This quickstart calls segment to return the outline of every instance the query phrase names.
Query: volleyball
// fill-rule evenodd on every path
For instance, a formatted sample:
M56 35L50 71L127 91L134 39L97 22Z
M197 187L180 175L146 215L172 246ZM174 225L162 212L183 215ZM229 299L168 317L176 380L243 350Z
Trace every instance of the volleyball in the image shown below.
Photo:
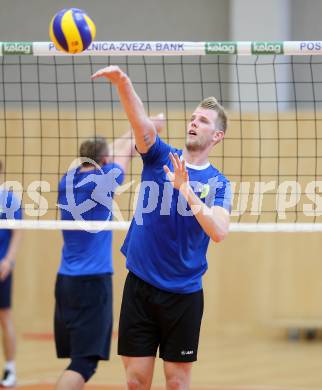
M50 40L52 41L57 49L73 54L82 52L89 46L94 39L96 34L96 26L90 17L82 10L76 8L64 9L55 14L51 21L49 29Z

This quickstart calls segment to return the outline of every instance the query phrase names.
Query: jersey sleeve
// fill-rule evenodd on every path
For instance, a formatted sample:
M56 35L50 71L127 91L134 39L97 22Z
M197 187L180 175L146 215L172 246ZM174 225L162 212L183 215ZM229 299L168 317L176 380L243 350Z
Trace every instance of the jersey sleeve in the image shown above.
M15 211L14 215L14 219L20 220L24 218L23 217L22 209L20 206L19 209Z
M221 175L217 175L208 180L209 190L205 200L208 207L217 206L223 207L225 209L230 213L231 211L231 205L232 199L231 192L231 188L229 180L227 180L225 176Z
M141 154L142 159L144 165L161 165L165 164L168 159L169 154L172 149L170 145L167 144L157 135L155 143L151 146L147 153Z
M6 200L6 219L14 219L21 220L23 217L21 203L18 199L12 192L8 192L8 194Z
M113 181L114 179L118 186L123 184L125 177L125 173L122 167L119 165L115 163L111 163L104 165L102 168L104 173L108 179L109 181L111 178L111 174L113 177Z
M124 181L125 177L125 173L123 169L119 164L113 163L112 164L112 168L110 169L114 169L115 177L116 182L121 186Z

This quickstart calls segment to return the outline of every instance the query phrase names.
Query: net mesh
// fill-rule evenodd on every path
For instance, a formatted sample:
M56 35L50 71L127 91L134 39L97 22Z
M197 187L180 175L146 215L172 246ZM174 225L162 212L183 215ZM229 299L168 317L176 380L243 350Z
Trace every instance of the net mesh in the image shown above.
M322 60L318 57L249 56L163 57L27 57L14 55L1 57L0 86L0 158L4 164L4 178L6 185L21 194L25 217L34 220L59 220L57 204L57 187L60 179L78 155L80 143L95 135L102 135L110 142L123 134L129 125L114 87L104 80L91 81L89 76L102 66L117 64L128 73L150 116L162 112L166 115L166 126L161 137L174 146L183 148L185 139L186 123L197 104L206 96L215 96L228 110L230 121L225 140L213 149L211 162L231 180L234 193L232 219L236 222L274 223L279 222L321 222L322 211L321 190L322 157L321 151L322 129ZM134 156L127 175L127 189L115 198L125 220L130 220L133 213L135 193L140 182L141 158Z

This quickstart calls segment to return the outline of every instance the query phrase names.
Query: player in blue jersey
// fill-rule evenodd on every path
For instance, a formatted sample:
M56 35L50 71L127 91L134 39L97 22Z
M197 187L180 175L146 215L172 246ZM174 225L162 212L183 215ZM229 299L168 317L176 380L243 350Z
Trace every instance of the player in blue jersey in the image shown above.
M123 358L129 390L147 390L151 387L155 358L158 347L160 356L164 361L164 369L167 390L189 389L192 362L196 360L203 306L202 276L207 270L206 252L210 238L216 242L223 240L228 233L231 197L229 182L208 160L211 149L224 138L227 125L227 116L222 106L212 97L201 102L193 113L188 125L184 150L178 150L163 142L158 136L153 123L146 114L142 102L136 93L128 76L118 66L109 66L96 72L91 78L105 77L116 86L122 104L134 131L136 147L143 160L142 182L136 212L122 249L126 257L129 272L124 288L120 318L118 352Z
M71 362L58 381L55 389L60 390L70 389L78 390L83 388L85 384L95 372L99 360L105 360L109 359L110 344L112 332L112 275L113 271L112 256L112 231L91 232L87 231L76 231L64 230L63 235L64 243L62 251L61 265L58 272L55 291L56 302L55 313L55 339L58 358L71 358ZM83 142L80 148L81 165L68 171L62 178L59 184L58 202L63 220L93 221L110 221L115 213L115 204L113 204L113 197L118 186L122 184L124 177L124 173L135 150L131 129L111 145L107 145L106 140L100 136ZM163 120L159 117L153 119L159 131L163 125Z
M11 299L13 276L13 270L18 250L20 246L22 233L17 229L13 230L5 229L0 229L0 322L3 335L2 337L5 362L3 377L0 386L5 387L13 387L16 383L16 369L15 364L16 340L11 307ZM22 219L21 201L20 203L13 193L2 188L0 191L0 220L13 219ZM0 174L2 174L3 168L0 160Z
M105 360L109 358L110 343L112 331L112 275L113 271L112 256L112 231L93 232L82 230L64 230L63 235L64 242L60 267L58 272L55 291L56 304L55 311L55 337L57 354L59 358L71 357L71 362L56 384L56 389L60 390L71 389L82 389L87 382L95 372L99 360ZM122 184L127 166L134 151L134 143L129 130L125 135L108 146L106 140L102 137L97 137L84 141L80 147L81 165L68 171L62 178L59 184L58 204L61 209L61 220L108 221L112 219L112 208L113 198L116 188Z

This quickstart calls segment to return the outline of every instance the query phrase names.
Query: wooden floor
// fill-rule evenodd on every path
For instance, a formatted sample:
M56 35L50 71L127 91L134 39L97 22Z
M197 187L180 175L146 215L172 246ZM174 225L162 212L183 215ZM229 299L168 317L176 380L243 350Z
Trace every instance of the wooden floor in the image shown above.
M279 387L280 388L274 387L275 388L259 387L221 387L219 388L212 388L212 390L285 390L285 387L284 389ZM123 386L109 385L86 385L84 390L123 390L124 388ZM37 385L32 385L20 386L16 389L27 390L52 390L54 385L50 384L35 384ZM154 390L159 390L164 389L161 387L154 387ZM209 388L205 389L199 388L194 388L197 390L209 390Z
M285 316L317 318L322 318L321 283L322 270L320 257L322 240L319 234L300 236L277 235L273 237L266 235L246 236L231 234L222 245L209 250L209 269L204 278L205 298L205 311L203 319L198 362L194 366L192 376L192 390L322 390L322 340L293 342L288 341L285 332L275 328L273 319ZM18 337L17 369L20 389L53 389L53 385L68 362L56 359L52 334L54 303L54 288L61 248L61 232L27 231L25 236L15 272L14 313ZM124 373L120 359L116 354L116 338L114 334L111 361L101 363L87 390L98 389L118 390L124 388ZM124 239L124 232L114 235L115 254L114 299L114 325L117 326L125 274L124 259L119 257L119 249ZM158 361L153 382L154 389L164 387L162 362ZM3 362L0 355L0 370Z
M200 348L199 359L193 370L192 381L192 388L196 390L308 390L322 389L322 340L312 342L303 341L297 342L290 342L282 337L274 337L270 339L260 336L240 336L228 334L202 338ZM19 350L17 361L19 388L27 390L46 390L53 389L53 384L68 362L56 359L52 337L48 334L24 334L19 335ZM112 352L112 359L108 362L101 363L95 376L86 388L94 390L104 389L109 390L118 390L124 388L124 380L123 369L119 358L115 353L116 341L114 336ZM161 389L163 385L162 363L158 360L153 383L155 389Z

